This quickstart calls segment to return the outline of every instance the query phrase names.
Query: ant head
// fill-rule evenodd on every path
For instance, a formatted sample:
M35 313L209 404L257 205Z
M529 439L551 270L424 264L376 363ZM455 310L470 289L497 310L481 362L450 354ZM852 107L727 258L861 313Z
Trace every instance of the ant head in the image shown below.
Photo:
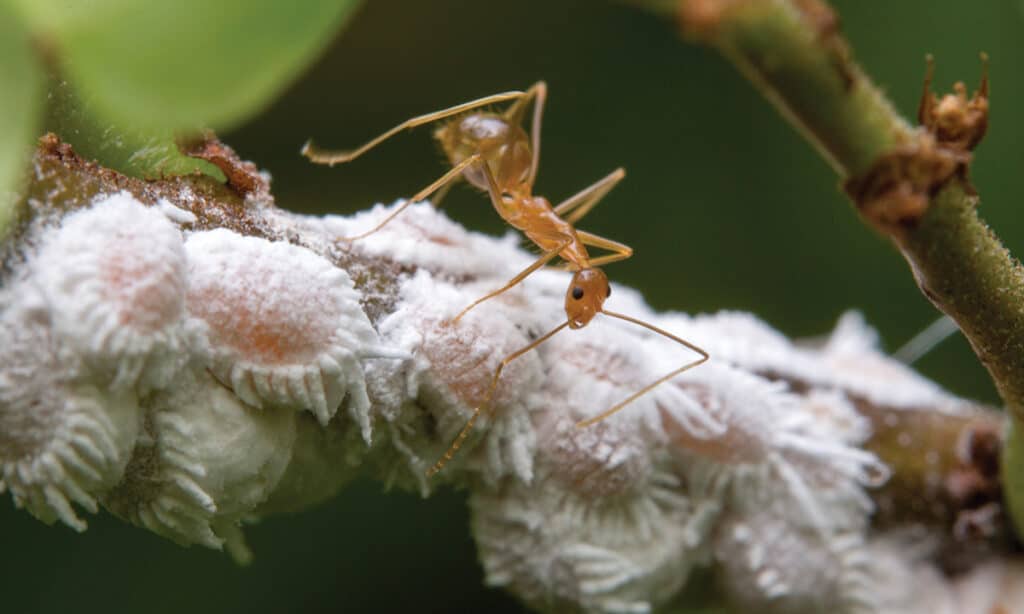
M585 268L574 273L573 278L566 295L565 308L570 328L575 329L585 327L602 308L604 302L611 292L607 277L602 270L595 268Z

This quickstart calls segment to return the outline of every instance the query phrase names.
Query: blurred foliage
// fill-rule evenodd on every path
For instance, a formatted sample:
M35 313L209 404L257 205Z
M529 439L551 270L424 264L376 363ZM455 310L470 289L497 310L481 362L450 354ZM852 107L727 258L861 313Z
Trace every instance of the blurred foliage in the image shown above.
M266 106L325 45L357 3L353 0L310 0L298 3L286 3L273 0L183 0L140 4L135 0L98 0L70 2L63 0L10 0L24 15L34 34L54 45L57 64L101 116L110 124L148 130L186 131L206 127L221 129L234 127Z
M427 127L397 138L352 164L331 168L310 165L297 151L309 136L331 148L358 144L408 117L545 78L550 87L537 192L558 201L622 164L629 175L585 221L585 228L634 246L635 258L608 268L612 280L640 288L657 308L696 312L735 309L752 311L793 337L825 334L843 309L858 308L880 329L884 347L892 351L936 318L895 250L858 221L829 168L715 52L681 43L670 22L616 2L591 0L525 1L483 4L469 0L374 0L364 5L326 54L265 111L234 132L221 133L225 141L272 173L279 205L313 213L346 213L411 194L445 170ZM330 504L297 516L272 519L248 531L257 560L249 569L237 569L226 557L197 548L185 549L102 514L92 519L86 535L44 526L4 501L0 506L0 538L8 554L0 565L5 612L202 612L521 611L511 597L483 586L462 497L448 491L425 501L404 493L381 494L377 484L359 483ZM990 53L993 88L991 132L979 148L972 173L982 197L981 213L1016 254L1024 247L1024 221L1017 200L1024 191L1020 137L1024 122L1011 112L1024 92L1024 23L1018 0L966 3L954 0L834 1L861 63L909 118L917 108L926 52L937 56L936 88L944 90L960 78L973 88L979 74L978 51ZM203 24L148 3L135 7L165 19L164 32L151 35L151 48L120 47L137 70L163 44L176 57L152 70L192 107L210 94L219 114L236 86L253 95L244 73L267 70L231 49L221 59L199 54L195 46L275 44L276 30L247 31L246 16L238 13L211 42ZM918 364L923 372L960 394L998 403L985 371L959 336L936 349ZM462 185L447 198L444 211L467 226L498 234L506 231L484 198ZM84 104L69 68L69 85L53 82L49 95L63 100L46 127L91 125L93 99ZM77 147L103 153L117 135L74 127L60 133ZM287 35L298 23L263 7ZM243 62L209 74L204 61ZM297 77L295 62L277 83L278 89ZM237 120L260 107L239 101ZM127 32L124 40L145 46L146 37ZM256 13L262 2L239 9ZM85 117L66 124L85 106Z
M41 117L42 81L35 57L28 38L6 6L0 1L0 238L4 237L5 231L12 218L14 198L13 194L24 172L24 162L32 140L37 134Z
M110 166L139 175L185 172L198 168L213 173L211 166L182 158L174 146L174 137L206 128L222 130L235 127L266 107L318 55L357 5L357 0L311 0L295 4L266 0L184 0L141 4L132 0L1 0L3 44L23 47L30 36L51 70L50 117L48 128L77 143L79 151ZM27 95L35 89L26 86L43 78L42 66L16 47L11 63L22 61L21 74L0 82L17 86L3 88L12 98ZM29 119L40 115L42 99L33 104L22 104L4 117L27 127L31 137L38 131ZM0 193L14 185L0 170ZM10 143L21 143L24 139L11 138Z

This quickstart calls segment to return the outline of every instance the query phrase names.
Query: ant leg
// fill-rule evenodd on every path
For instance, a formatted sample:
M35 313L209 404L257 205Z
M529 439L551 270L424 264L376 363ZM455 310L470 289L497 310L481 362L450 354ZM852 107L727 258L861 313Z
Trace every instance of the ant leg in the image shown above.
M481 303L502 293L512 288L532 273L545 265L559 255L571 242L567 240L554 248L546 252L537 260L528 267L514 277L502 287L478 299L461 311L451 322L456 325L460 319L472 309Z
M451 184L470 165L480 160L480 154L474 154L454 166L446 173L408 199L394 211L370 230L352 237L339 238L340 241L352 242L366 237L378 231L408 207L412 203L421 201L432 193Z
M584 231L577 230L577 235L581 242L586 245L612 251L613 253L600 256L589 260L587 265L591 267L596 267L630 258L633 254L633 249L627 245Z
M300 152L314 163L330 165L348 162L358 157L387 139L405 130L426 124L479 107L522 98L527 93L519 91L511 91L492 95L412 118L405 121L356 149L349 151L335 151L323 150L315 146L311 140L306 142Z
M654 381L602 413L596 416L579 421L575 426L580 427L586 427L603 420L617 412L635 400L663 383L684 372L705 362L709 359L709 354L701 348L662 329L641 320L623 314L602 310L604 314L639 325L668 338L701 355L699 359L692 361Z
M523 348L514 352L501 361L492 378L490 386L483 402L477 407L461 431L445 453L426 473L427 477L431 477L441 470L452 458L464 442L476 421L482 413L491 411L490 401L496 389L501 374L504 368L515 359L530 351L552 337L568 325L568 321L563 323Z
M440 207L442 201L447 195L451 189L456 183L454 180L447 183L436 192L431 199L431 203L436 207Z
M534 184L539 166L539 159L541 140L542 117L547 95L547 87L545 81L539 81L530 87L522 98L513 103L505 113L505 117L508 121L518 123L525 107L530 100L534 100L534 110L531 128L531 137L532 157L528 180L529 186Z
M625 169L619 168L608 175L564 201L553 209L560 217L574 211L569 217L565 218L568 223L573 224L583 217L620 181L625 177Z

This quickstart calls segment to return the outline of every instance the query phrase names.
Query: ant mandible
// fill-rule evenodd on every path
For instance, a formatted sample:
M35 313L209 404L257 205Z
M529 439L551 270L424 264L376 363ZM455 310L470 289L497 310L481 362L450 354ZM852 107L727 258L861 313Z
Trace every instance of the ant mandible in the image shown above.
M407 120L356 149L348 152L323 151L307 141L302 150L303 155L315 163L332 165L351 161L401 131L455 116L433 132L452 165L450 170L407 200L377 225L364 233L342 240L351 242L371 235L400 214L410 203L420 201L436 192L445 191L461 176L474 186L486 192L499 215L512 226L521 231L544 252L538 259L503 286L473 302L452 319L454 324L477 305L508 290L556 258L561 258L574 273L565 298L567 320L529 344L505 357L495 370L487 394L443 456L426 472L429 477L440 471L459 449L482 413L490 410L490 403L503 370L509 363L540 345L565 328L576 329L585 327L599 313L638 325L672 340L697 353L700 357L659 378L598 415L578 422L577 427L585 427L605 419L664 382L708 360L709 354L697 346L647 322L605 309L603 304L612 292L605 274L598 266L630 258L634 251L627 245L575 228L575 224L594 208L598 203L626 174L621 167L554 207L545 197L532 195L539 162L541 122L547 91L545 82L538 82L527 90L499 93ZM521 125L529 102L534 102L531 132L529 137ZM507 101L515 101L502 113L474 110ZM594 258L588 254L587 246L611 252Z

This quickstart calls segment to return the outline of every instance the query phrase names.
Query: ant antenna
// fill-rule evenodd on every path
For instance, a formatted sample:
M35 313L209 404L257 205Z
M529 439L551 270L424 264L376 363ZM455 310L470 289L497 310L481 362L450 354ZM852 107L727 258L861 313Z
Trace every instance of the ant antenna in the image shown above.
M484 413L490 413L492 408L490 403L504 368L515 359L534 349L568 326L571 323L567 320L531 343L507 356L496 369L483 402L479 405L443 456L425 472L427 477L431 477L437 473L451 460L467 438L478 418ZM641 326L670 339L699 354L700 358L690 362L652 382L597 416L577 422L576 427L586 427L601 421L616 413L635 400L665 382L682 373L707 361L711 357L705 350L683 339L649 323L620 313L602 310L604 314Z
M602 413L596 416L577 422L576 426L581 428L592 425L605 419L619 411L638 398L665 382L682 373L707 361L710 357L706 351L695 345L658 327L633 317L611 311L601 310L603 314L641 326L672 340L701 355L699 359L692 361L654 381Z

